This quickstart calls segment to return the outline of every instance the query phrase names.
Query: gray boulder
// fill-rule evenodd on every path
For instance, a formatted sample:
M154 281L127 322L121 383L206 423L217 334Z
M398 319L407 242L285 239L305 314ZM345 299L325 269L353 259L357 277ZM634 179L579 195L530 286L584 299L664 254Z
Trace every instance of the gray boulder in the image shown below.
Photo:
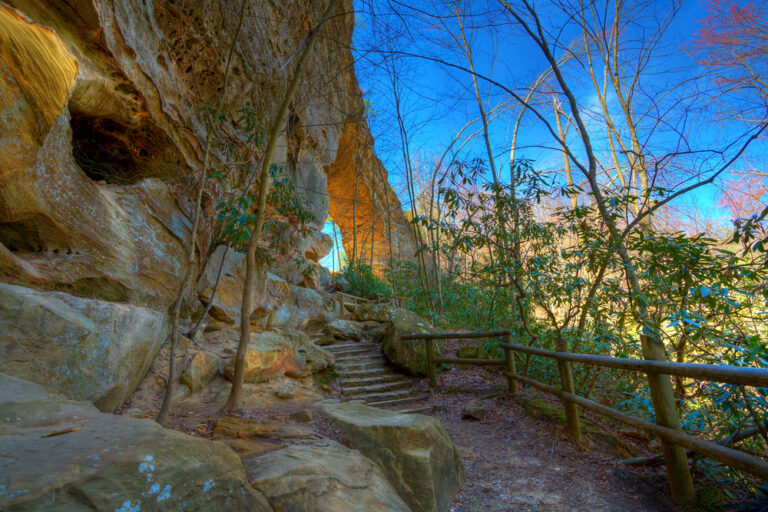
M329 439L324 439L293 445L242 460L247 474L253 487L265 496L275 511L318 512L407 512L411 511L388 481L381 468L355 450L351 450Z
M423 376L427 374L426 357L426 343L422 340L404 340L400 337L405 334L435 332L430 323L418 315L408 310L398 308L392 311L382 342L382 350L386 359L399 368L414 376ZM435 342L435 356L439 357L442 353L439 342Z
M95 299L82 298L59 292L44 292L7 284L0 284L0 372L34 381L44 386L48 391L62 394L72 399L92 401L101 411L110 411L122 404L135 389L146 373L166 336L168 327L164 314L141 307Z
M40 385L0 374L0 510L27 511L157 511L174 510L197 511L242 510L266 512L272 510L262 496L248 485L243 467L237 455L223 443L203 440L161 427L153 421L101 413L88 403L54 399Z
M325 325L323 329L323 332L339 339L359 341L363 338L365 327L363 323L350 320L340 319L335 319Z
M349 440L350 446L379 464L400 495L413 510L419 512L448 512L464 478L464 468L460 457L449 435L434 417L415 414L402 414L352 403L325 403L322 409L329 422Z

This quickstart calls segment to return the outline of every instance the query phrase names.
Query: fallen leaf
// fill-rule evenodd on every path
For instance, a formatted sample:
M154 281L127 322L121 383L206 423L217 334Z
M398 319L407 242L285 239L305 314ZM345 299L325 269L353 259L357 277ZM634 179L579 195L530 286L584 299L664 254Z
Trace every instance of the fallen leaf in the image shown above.
M82 428L82 424L78 426L61 430L57 431L50 432L41 436L41 438L47 438L56 436L73 432L78 430Z

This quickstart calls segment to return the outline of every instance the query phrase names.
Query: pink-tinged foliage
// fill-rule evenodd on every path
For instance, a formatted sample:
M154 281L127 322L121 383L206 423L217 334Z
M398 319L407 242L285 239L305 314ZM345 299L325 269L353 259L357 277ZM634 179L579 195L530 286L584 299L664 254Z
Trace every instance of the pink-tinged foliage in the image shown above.
M719 201L719 206L723 207L728 209L735 218L745 218L761 210L768 202L768 176L764 173L754 172L750 172L731 177L725 181L722 194Z
M717 78L722 84L732 84L736 83L757 85L755 81L766 79L760 72L765 65L768 58L768 4L762 0L711 0L707 8L707 15L699 21L699 27L693 47L697 60L703 65L716 68Z

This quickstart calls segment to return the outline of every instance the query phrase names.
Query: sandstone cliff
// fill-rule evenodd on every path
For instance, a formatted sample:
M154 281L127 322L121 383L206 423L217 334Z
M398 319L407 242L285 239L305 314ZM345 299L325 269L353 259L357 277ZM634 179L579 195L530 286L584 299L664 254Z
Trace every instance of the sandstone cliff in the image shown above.
M202 160L209 108L222 95L224 60L238 16L239 1L123 0L1 0L0 9L0 106L4 128L0 133L0 281L5 284L0 290L0 371L36 380L51 390L90 400L106 410L124 399L156 353L165 333L165 314L178 287L186 261L184 248L190 238L193 180ZM327 237L318 232L329 211L340 227L347 251L351 251L352 217L348 201L359 175L357 219L358 245L372 225L375 231L375 263L380 267L389 257L387 210L391 213L394 257L407 258L415 247L396 196L386 183L386 173L373 152L349 48L353 26L351 2L342 2L343 13L333 19L312 56L296 96L280 142L277 160L286 164L291 179L318 219L309 235L277 253L271 269L288 287L309 284L293 260L305 257L311 267L330 250ZM224 104L227 122L217 126L213 150L214 168L231 161L230 147L244 145L247 134L234 113L246 105L263 126L268 126L288 80L293 57L323 4L307 0L250 3L236 48ZM227 183L207 185L204 205L211 221L219 191L244 178L239 167ZM138 350L143 354L132 375L123 375L120 359ZM67 347L83 347L84 340L100 350L79 352L73 361L60 360L55 354L72 353ZM153 333L135 333L130 318L145 318ZM210 243L210 224L202 223L200 252L206 252ZM197 296L189 294L186 313L200 309ZM88 379L100 379L99 386L88 386Z

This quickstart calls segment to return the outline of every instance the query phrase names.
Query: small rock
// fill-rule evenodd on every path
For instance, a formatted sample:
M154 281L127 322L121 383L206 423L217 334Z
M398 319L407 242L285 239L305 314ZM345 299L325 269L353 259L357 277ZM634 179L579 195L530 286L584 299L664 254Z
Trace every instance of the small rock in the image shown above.
M171 399L173 403L181 401L190 396L192 392L190 388L186 385L182 383L178 383L174 388L174 390Z
M312 411L306 409L302 409L291 414L291 418L302 423L310 423L314 420L314 416Z
M138 418L148 417L148 414L140 409L136 407L132 407L127 409L121 414L124 416L128 416Z
M482 403L478 402L468 402L464 407L462 411L462 419L469 420L482 420L488 413L488 409L484 407Z
M287 381L278 386L274 391L274 394L279 398L284 399L288 399L293 398L296 394L296 384L290 381Z
M365 328L369 330L380 326L383 323L373 320L367 320L362 322Z

